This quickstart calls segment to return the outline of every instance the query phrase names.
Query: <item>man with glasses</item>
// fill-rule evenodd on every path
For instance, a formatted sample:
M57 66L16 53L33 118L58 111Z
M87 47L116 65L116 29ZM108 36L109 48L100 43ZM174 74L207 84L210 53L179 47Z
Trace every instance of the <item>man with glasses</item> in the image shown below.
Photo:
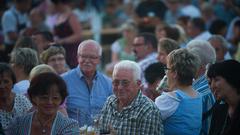
M117 134L130 135L134 134L139 135L139 134L154 135L163 135L163 127L160 112L154 103L148 98L142 94L140 90L141 86L141 79L140 81L141 70L138 64L135 62L127 60L123 60L114 66L113 75L113 83L112 81L114 95L110 96L104 106L102 110L101 115L99 122L100 130L103 133L111 132L112 131Z
M99 113L103 106L108 96L112 95L112 90L111 79L105 75L97 71L97 66L100 62L100 58L102 53L102 49L100 45L96 41L92 40L85 40L78 46L77 57L79 65L75 68L63 74L62 76L65 81L67 85L69 95L66 101L67 110L69 117L78 120L80 127L85 125L89 126L93 124L93 117Z
M142 72L141 73L141 80L143 84L144 86L146 82L144 75L144 72L149 65L154 63L158 62L157 57L157 44L158 42L156 36L151 33L141 33L135 37L133 43L133 51L135 55L136 59L136 60L140 66Z

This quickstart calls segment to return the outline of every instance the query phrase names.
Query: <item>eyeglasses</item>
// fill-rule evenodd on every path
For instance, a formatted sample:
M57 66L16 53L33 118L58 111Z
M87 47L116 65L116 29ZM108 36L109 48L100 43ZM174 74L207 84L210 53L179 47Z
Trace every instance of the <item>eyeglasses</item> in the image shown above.
M87 59L94 60L99 58L100 56L87 55L83 55L79 54L78 56L79 56L83 59Z
M130 81L126 80L115 80L111 83L114 84L112 85L116 87L120 85L124 87L128 87L130 83Z

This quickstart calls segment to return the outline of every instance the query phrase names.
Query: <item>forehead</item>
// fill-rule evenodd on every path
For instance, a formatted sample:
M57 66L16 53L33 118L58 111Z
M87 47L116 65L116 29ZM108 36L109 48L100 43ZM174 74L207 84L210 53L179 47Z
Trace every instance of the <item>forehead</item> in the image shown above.
M132 70L128 69L116 69L113 74L113 79L124 79L129 80L133 78Z
M89 43L81 46L79 51L82 55L84 53L87 54L85 53L89 54L89 52L94 53L98 53L98 47L92 43Z
M144 38L142 37L135 37L134 40L135 43L144 43Z
M61 53L57 53L55 54L50 56L49 59L54 58L64 57L65 56Z

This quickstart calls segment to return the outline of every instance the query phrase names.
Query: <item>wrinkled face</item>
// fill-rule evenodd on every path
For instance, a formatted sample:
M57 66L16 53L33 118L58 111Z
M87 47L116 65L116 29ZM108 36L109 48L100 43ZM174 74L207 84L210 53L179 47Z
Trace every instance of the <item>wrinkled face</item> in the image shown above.
M94 74L96 70L97 66L100 62L99 50L98 49L96 46L90 43L86 45L81 47L78 53L78 62L83 73L86 74Z
M167 59L167 55L168 55L165 50L160 47L162 46L159 46L158 49L158 58L157 56L158 61L166 65L167 64L166 59Z
M209 79L209 85L211 89L213 94L214 94L216 100L223 100L227 98L232 98L228 95L233 95L229 93L235 92L231 89L233 89L229 84L224 78L220 76L216 76L216 77Z
M62 100L61 96L59 92L59 89L55 83L54 85L52 85L49 89L47 94L37 96L32 98L33 101L35 106L39 113L46 115L55 115L57 112L60 104Z
M4 74L0 74L0 98L6 98L10 96L13 85L13 82L11 76L7 73L2 73Z
M130 103L136 96L137 95L140 88L141 82L139 81L134 81L133 78L133 74L131 70L127 69L119 69L118 71L114 72L113 77L113 91L119 101L119 102Z
M54 68L57 73L60 74L64 73L66 70L66 66L65 68L66 63L64 55L59 53L59 54L54 55L49 57L47 64Z
M135 54L137 60L141 60L142 59L147 55L146 50L147 52L147 47L144 42L144 38L142 37L135 37L134 41L133 42L133 50Z
M216 59L217 61L221 61L225 59L224 58L226 51L222 46L221 44L223 44L219 42L221 41L213 40L211 40L209 41L212 46L215 50L216 54Z

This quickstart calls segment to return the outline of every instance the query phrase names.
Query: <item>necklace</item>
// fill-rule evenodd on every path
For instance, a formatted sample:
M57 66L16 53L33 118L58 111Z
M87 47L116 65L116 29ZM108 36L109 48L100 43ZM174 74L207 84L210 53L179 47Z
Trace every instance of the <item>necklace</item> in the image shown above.
M42 129L41 133L43 134L47 134L47 124L53 119L48 119L46 122L42 123L39 118L37 114L36 113L36 117L41 127L41 131Z

